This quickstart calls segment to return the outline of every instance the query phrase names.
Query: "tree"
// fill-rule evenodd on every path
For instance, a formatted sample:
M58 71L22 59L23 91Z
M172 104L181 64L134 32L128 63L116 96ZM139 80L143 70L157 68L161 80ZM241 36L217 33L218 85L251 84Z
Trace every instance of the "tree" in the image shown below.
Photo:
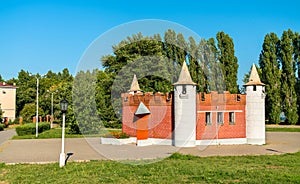
M25 104L25 106L24 107L20 113L20 114L23 118L24 122L28 123L32 122L32 118L36 116L36 104L34 103L28 103L30 104ZM42 114L43 112L43 111L39 106L39 114Z
M296 89L296 93L298 98L297 100L297 104L298 114L300 114L300 57L299 59L300 55L300 37L299 33L295 33L294 37L293 38L294 55L294 59L296 64L297 72L297 76ZM298 122L300 125L300 118L298 118Z
M3 112L1 108L1 103L0 105L0 125L3 121Z
M22 70L18 73L18 79L16 84L18 87L18 89L16 91L16 115L18 116L25 105L26 104L30 103L34 103L36 98L36 79L32 76L30 76L29 72Z
M269 122L273 123L278 124L280 123L281 103L281 98L280 94L281 88L281 74L280 65L277 54L279 45L279 39L275 33L270 33L265 36L262 50L260 56L259 61L259 65L261 69L261 78L262 82L266 84L266 104L265 108L266 114L266 119L269 119Z
M238 60L236 56L234 54L234 44L232 39L229 35L224 33L225 32L218 32L217 35L218 46L219 52L219 60L222 65L223 73L226 86L226 88L229 92L233 93L237 93L238 91L237 79L238 65Z
M117 117L113 108L111 98L111 91L113 82L111 77L110 74L100 70L97 73L96 91L95 89L97 111L102 122L105 127L120 128L121 126L120 122L121 122Z
M281 62L282 68L281 83L283 106L283 111L285 114L287 121L287 123L292 124L296 124L298 120L297 105L296 86L296 74L295 76L296 64L293 55L294 51L292 43L294 35L294 33L290 30L286 31L284 31L280 41L280 45L279 56Z
M0 82L4 82L4 79L2 77L0 73Z
M74 114L76 118L76 122L72 122L72 126L76 127L75 123L77 122L77 126L79 127L81 133L84 134L92 134L99 133L101 128L103 127L100 119L97 113L96 103L95 96L96 76L97 72L96 70L91 72L89 71L81 71L77 73L74 80L73 93L73 98L72 98L74 106L73 105L74 113Z

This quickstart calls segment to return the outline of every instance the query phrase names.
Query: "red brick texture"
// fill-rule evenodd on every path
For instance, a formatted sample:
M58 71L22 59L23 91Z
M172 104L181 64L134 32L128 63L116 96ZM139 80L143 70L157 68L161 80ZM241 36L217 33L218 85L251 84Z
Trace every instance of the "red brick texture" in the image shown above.
M122 94L122 102L123 106L122 109L123 113L122 120L123 128L122 126L122 131L127 134L131 136L136 136L137 131L137 121L139 121L140 117L133 115L137 109L140 102L143 102L148 109L150 110L151 114L147 116L147 120L148 124L148 134L149 138L171 138L172 136L172 95L166 94L166 95L158 93L154 94L150 93L140 93L135 95L127 94Z
M197 114L196 137L197 140L213 139L217 138L221 139L238 138L246 138L246 118L245 114L246 96L239 94L230 94L228 91L223 94L219 94L215 92L209 94L203 93L197 93ZM123 132L127 133L128 135L136 137L137 135L137 130L144 131L142 137L138 136L138 140L140 138L145 139L146 134L150 138L165 138L172 139L173 117L173 112L172 94L163 94L157 93L154 95L151 93L139 93L137 94L122 94L123 114L122 118L123 128ZM137 109L140 102L143 102L152 114L146 116L140 117L133 115ZM224 112L223 124L217 124L217 112ZM210 112L212 117L211 125L206 125L206 112ZM230 125L229 118L229 114L230 112L234 113L234 123ZM144 125L138 125L141 120Z

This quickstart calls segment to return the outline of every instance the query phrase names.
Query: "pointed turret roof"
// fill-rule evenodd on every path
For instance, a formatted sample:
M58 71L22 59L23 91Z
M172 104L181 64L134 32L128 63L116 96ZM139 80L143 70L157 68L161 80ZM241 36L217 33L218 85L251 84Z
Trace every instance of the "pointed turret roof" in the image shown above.
M134 73L134 75L131 85L129 92L140 91L142 90L140 89L136 75Z
M139 115L150 114L151 113L149 109L145 106L143 102L140 102L140 103L135 113L135 115Z
M249 82L245 84L244 85L244 86L255 85L260 85L264 86L265 84L261 82L260 78L257 71L255 64L253 64L252 67L249 79Z
M172 85L174 85L187 84L193 85L197 84L193 82L190 75L186 62L184 61L182 66L178 81Z

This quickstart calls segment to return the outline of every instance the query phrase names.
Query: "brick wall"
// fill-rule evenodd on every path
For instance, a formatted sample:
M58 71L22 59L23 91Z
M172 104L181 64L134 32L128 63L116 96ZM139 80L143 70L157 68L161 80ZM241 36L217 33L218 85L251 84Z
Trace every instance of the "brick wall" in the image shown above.
M158 93L152 94L154 93L146 93L126 94L122 94L122 103L123 105L122 109L123 113L122 120L123 126L122 131L127 134L131 136L136 136L137 121L139 117L135 116L134 114L137 109L140 102L143 102L148 109L149 109L151 113L148 117L148 133L149 137L156 138L172 138L172 94L166 94Z
M196 137L197 140L210 139L215 139L217 136L219 139L232 138L246 138L246 121L245 112L246 96L244 95L231 94L227 92L220 94L213 92L209 94L203 93L197 93L197 114ZM173 107L172 94L148 93L126 94L122 94L123 114L123 131L131 136L136 136L137 123L138 117L134 115L135 112L140 102L144 103L151 113L148 117L148 134L149 138L172 138L173 122ZM224 112L224 121L222 125L216 125L217 117L217 112ZM206 125L206 112L210 112L212 117L212 125ZM234 111L234 124L229 124L229 113Z
M197 117L196 138L197 140L214 139L218 137L219 139L238 138L246 138L246 118L245 114L246 96L239 94L230 94L228 91L223 94L218 94L214 92L209 94L201 93L197 94ZM217 124L217 112L223 112L223 124ZM212 117L211 118L211 125L206 125L206 112L210 112ZM229 114L230 112L234 113L234 124L229 124Z

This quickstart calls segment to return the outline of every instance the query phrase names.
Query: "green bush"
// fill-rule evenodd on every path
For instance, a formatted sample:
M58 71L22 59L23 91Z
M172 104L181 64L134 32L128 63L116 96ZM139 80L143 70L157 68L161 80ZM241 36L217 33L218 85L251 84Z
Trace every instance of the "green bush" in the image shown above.
M32 135L36 133L36 125L33 123L29 123L31 124L26 124L16 127L16 131L19 136L28 135ZM46 122L42 122L38 124L38 132L41 133L47 130L50 130L50 124Z
M3 131L5 127L5 125L0 123L0 131Z
M105 137L112 138L121 139L125 139L131 137L127 134L122 132L109 132L109 133L105 135Z
M12 120L9 120L8 123L8 125L13 125L14 124Z
M19 124L20 118L18 117L14 119L13 124Z

